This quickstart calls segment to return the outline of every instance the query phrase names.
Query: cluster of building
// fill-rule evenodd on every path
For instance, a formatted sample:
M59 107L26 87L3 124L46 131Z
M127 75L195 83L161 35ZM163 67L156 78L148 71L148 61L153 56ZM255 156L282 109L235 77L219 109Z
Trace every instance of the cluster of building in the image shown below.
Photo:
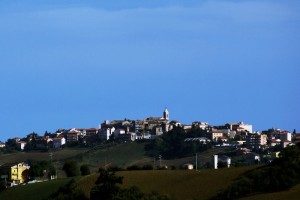
M148 139L153 139L171 130L176 126L179 126L188 131L192 129L192 127L197 127L205 132L204 137L198 138L187 138L186 141L198 141L203 143L212 141L226 143L233 140L247 147L248 148L257 150L278 145L282 145L284 147L292 142L292 132L275 129L270 129L266 131L258 132L253 132L253 128L252 125L241 122L235 123L226 123L225 125L215 126L210 125L206 122L202 122L196 121L191 124L187 125L182 124L178 121L169 121L169 111L165 107L162 117L149 117L143 120L131 120L127 119L121 120L112 120L111 122L107 120L100 124L98 128L73 128L68 130L60 129L54 134L45 134L43 137L33 133L22 139L18 138L15 138L19 149L23 150L29 142L34 141L34 148L39 149L45 148L50 145L54 148L59 148L68 143L76 143L91 144L101 140L115 139L123 142ZM5 148L5 143L0 142L0 148Z

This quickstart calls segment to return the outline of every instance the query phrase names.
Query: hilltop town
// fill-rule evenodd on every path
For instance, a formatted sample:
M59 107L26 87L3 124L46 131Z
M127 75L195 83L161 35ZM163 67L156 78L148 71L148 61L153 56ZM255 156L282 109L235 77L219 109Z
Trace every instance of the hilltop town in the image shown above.
M276 158L279 158L279 152L287 146L291 146L300 141L299 133L298 135L295 129L293 132L272 128L258 132L253 132L253 125L241 122L233 123L227 123L223 125L211 125L207 122L195 121L187 125L175 120L170 120L170 114L167 108L165 108L161 117L149 117L145 119L133 120L128 119L120 120L106 120L100 124L98 128L82 128L60 129L53 133L46 132L41 136L34 132L29 134L23 138L11 138L5 142L0 142L0 153L9 153L17 151L40 151L44 152L53 151L59 151L67 147L75 147L94 148L103 144L118 143L126 143L145 142L149 145L148 149L155 151L151 156L155 157L159 155L160 160L162 156L167 159L171 159L189 156L195 153L202 152L214 148L230 149L225 153L221 153L220 155L212 154L211 163L202 163L201 167L217 169L223 167L269 163ZM25 182L23 172L29 170L31 166L25 162L19 162L17 163L7 163L0 165L0 171L1 179L8 178L14 186ZM49 174L51 179L56 176L56 171L48 162ZM194 168L193 164L185 163L185 168L190 169ZM235 159L231 160L232 156Z
M170 114L167 108L165 108L161 117L149 117L145 119L131 120L130 119L116 120L111 121L107 120L100 124L98 128L82 128L60 129L53 133L46 132L41 136L34 132L29 134L23 138L11 138L5 142L0 142L0 148L3 149L7 148L9 149L14 147L18 150L24 151L35 150L45 150L49 148L59 149L67 145L71 146L80 145L92 146L100 142L114 140L121 142L130 142L142 140L152 140L164 134L166 134L175 127L180 127L186 132L187 132L194 128L201 130L199 137L187 138L184 141L197 141L203 143L212 143L216 145L229 146L240 146L240 151L245 154L254 151L264 150L275 147L278 149L291 145L299 139L296 133L296 129L292 132L285 130L271 128L260 132L253 132L253 125L241 122L233 123L227 123L223 125L211 125L207 122L195 121L188 125L183 124L176 120L170 120Z

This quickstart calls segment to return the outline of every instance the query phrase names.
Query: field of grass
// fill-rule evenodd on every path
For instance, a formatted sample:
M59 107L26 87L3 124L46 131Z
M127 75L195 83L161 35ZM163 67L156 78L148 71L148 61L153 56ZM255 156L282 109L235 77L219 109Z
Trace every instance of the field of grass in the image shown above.
M210 199L219 192L224 190L241 174L255 167L253 167L247 167L224 169L215 170L203 169L199 171L175 170L161 170L139 171L125 171L117 172L117 175L124 177L122 187L128 188L132 186L136 186L146 193L154 191L173 197L178 200L193 199ZM64 173L61 169L65 160L70 159L76 159L80 164L90 164L92 172L96 172L100 167L109 166L118 166L124 168L133 165L160 164L151 157L145 156L144 145L146 144L132 143L130 144L120 144L111 146L107 148L98 148L90 150L82 148L72 149L67 148L59 151L53 152L53 162L58 171L58 176L63 179L46 182L14 187L0 193L1 200L22 198L36 200L45 199L62 185L66 184L71 179L66 179ZM34 160L38 161L45 160L50 160L49 152L31 152L29 153L20 152L12 154L4 154L0 155L0 164L30 160ZM243 198L244 200L265 199L298 199L300 195L300 184L290 190L276 193L260 194ZM78 177L78 188L84 191L87 197L99 174L94 174L84 177ZM211 155L226 151L227 149L217 148L211 149L198 155L198 166L201 166L207 162L211 162ZM185 163L195 163L195 156L171 160L162 160L162 164L165 165L178 167Z
M227 188L230 183L241 174L249 170L253 169L253 167L240 167L242 168L237 168L213 170L202 170L198 171L178 170L126 171L117 172L117 175L124 177L122 187L128 188L132 186L136 186L146 193L154 191L167 195L172 198L177 200L206 199L210 199L219 192ZM71 179L61 179L39 183L19 186L0 192L0 199L3 200L18 199L22 198L25 199L38 200L47 199L48 196L54 192L61 186L67 183ZM274 193L260 194L243 198L243 200L260 200L270 199L274 200L289 199L299 199L300 193L300 184L287 191L278 192ZM93 175L82 177L77 177L77 188L83 190L87 196L89 196L89 192L93 186L99 174L91 174Z
M81 157L79 161L86 164L90 164L92 166L96 166L97 168L102 167L106 165L109 166L113 166L126 167L131 165L135 163L145 162L149 159L145 154L144 148L144 144L134 143L128 143L124 144L120 144L103 149L101 149L87 153L81 155Z
M125 171L117 172L117 175L124 177L122 187L128 188L132 186L136 186L146 193L154 191L161 193L178 200L193 199L197 198L200 199L208 199L212 197L217 193L227 188L228 185L239 175L252 168L248 167L241 168L237 168L214 170L188 171L189 170L167 170L133 171ZM11 188L0 193L0 200L18 199L21 198L35 200L40 200L45 199L62 185L67 183L70 179L60 179L58 180L50 181ZM93 175L77 178L78 182L78 186L77 187L85 192L86 196L89 196L89 193L95 182L98 177L98 173Z
M64 172L61 170L65 160L70 159L77 160L80 165L84 164L88 164L92 172L97 172L100 167L118 166L119 167L125 168L132 165L140 165L140 166L149 164L152 165L159 165L157 158L151 157L145 155L145 143L128 143L124 144L119 144L110 146L106 148L97 148L93 149L83 148L64 148L66 149L50 152L18 152L10 154L0 154L0 165L7 163L23 162L30 160L40 161L45 160L50 160L50 153L52 153L52 159L55 166L58 171L58 177L64 177ZM162 164L169 166L174 166L178 168L186 163L190 163L195 164L195 156L192 156L183 158L170 160L166 160L162 157ZM198 154L198 166L202 166L211 160L212 155L220 152L224 152L224 149L220 148L215 148Z
M50 181L25 185L22 185L16 186L0 192L0 199L3 200L21 199L40 200L46 199L53 193L57 191L59 187L64 185L69 181L72 179L66 178L65 179L61 179Z
M197 198L200 199L208 199L212 197L219 192L227 188L230 183L241 174L249 170L254 168L252 167L244 167L240 168L236 168L215 170L202 170L198 171L178 170L161 170L139 171L122 171L117 173L118 176L124 177L123 182L123 187L128 188L132 186L136 186L146 193L149 193L153 191L173 197L178 200L193 199ZM98 174L95 174L84 178L79 181L78 186L80 188L84 191L87 196L89 196L89 191L90 191L98 176Z
M17 153L8 154L4 154L0 155L0 165L7 163L11 163L22 162L29 160L41 161L44 160L50 160L50 152L15 152ZM66 149L55 151L52 152L53 156L53 160L61 160L73 157L84 151L85 151L85 149L79 148L66 148Z
M267 200L265 199L280 200L285 199L292 200L296 200L300 199L300 184L299 184L290 189L291 190L286 191L271 193L258 194L256 195L243 198L240 199L242 200Z

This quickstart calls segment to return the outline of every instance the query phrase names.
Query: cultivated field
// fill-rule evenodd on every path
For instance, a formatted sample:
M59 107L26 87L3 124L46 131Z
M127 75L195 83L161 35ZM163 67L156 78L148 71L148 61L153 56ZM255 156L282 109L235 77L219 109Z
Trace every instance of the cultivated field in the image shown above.
M22 185L7 189L8 190L2 191L0 193L0 199L3 200L16 200L20 199L33 200L42 200L46 199L53 193L58 190L59 187L65 185L70 179L58 179L60 180L49 181L38 183L26 185Z
M146 165L144 164L158 165L157 156L156 158L147 156L145 154L145 143L129 143L123 144L114 145L103 148L94 148L90 149L86 148L66 148L62 150L53 151L45 152L18 152L10 154L0 154L0 165L5 163L9 163L22 162L30 160L40 161L45 160L51 160L50 153L52 156L53 162L62 163L68 159L72 159L76 160L81 164L89 164L93 169L97 171L99 167L108 166L117 166L125 168L132 165ZM198 162L199 166L201 166L208 162L212 161L212 155L215 154L226 151L226 148L215 148L198 154ZM195 163L195 156L185 157L185 158L169 160L162 159L162 164L165 165L179 167L186 163Z
M132 186L136 186L144 192L148 193L155 191L173 198L178 200L193 199L207 199L211 198L216 194L226 189L229 184L241 174L249 170L254 168L252 167L244 167L240 168L236 168L215 170L209 169L197 171L179 170L161 170L139 171L126 171L118 172L117 175L124 177L123 182L124 180L123 187L128 188ZM83 189L86 195L89 196L89 192L96 180L99 174L93 174L95 175L88 176L81 179L78 184L78 188Z
M286 191L271 193L258 194L254 196L251 196L240 199L242 200L270 200L268 199L277 200L285 200L283 199L290 200L299 200L300 198L300 184L299 184L290 189L291 190Z
M117 175L124 177L123 187L127 188L135 185L144 192L149 193L155 191L168 196L177 200L201 199L208 199L212 197L217 193L227 188L228 185L239 175L252 168L250 167L245 167L241 168L237 168L214 170L188 171L189 170L166 170L132 171L126 171L118 172ZM17 199L21 198L25 199L38 200L44 199L53 192L61 185L71 179L60 179L62 180L47 181L47 182L15 187L0 193L0 200ZM99 174L94 174L86 177L78 177L78 188L83 190L88 197L89 193Z
M5 163L9 163L22 162L30 160L40 161L45 160L50 160L50 153L52 153L53 157L52 155L53 160L61 160L73 157L84 151L86 151L85 150L78 148L66 148L66 149L50 152L18 152L10 154L1 154L0 157L0 165L4 164Z

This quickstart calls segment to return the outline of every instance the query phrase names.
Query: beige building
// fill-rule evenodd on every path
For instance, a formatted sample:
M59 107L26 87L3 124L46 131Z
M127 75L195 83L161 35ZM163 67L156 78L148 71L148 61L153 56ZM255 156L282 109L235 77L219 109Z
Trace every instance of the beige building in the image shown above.
M246 146L249 148L254 149L258 149L263 148L261 147L267 145L267 135L263 134L255 133L251 134L248 134L246 137Z

